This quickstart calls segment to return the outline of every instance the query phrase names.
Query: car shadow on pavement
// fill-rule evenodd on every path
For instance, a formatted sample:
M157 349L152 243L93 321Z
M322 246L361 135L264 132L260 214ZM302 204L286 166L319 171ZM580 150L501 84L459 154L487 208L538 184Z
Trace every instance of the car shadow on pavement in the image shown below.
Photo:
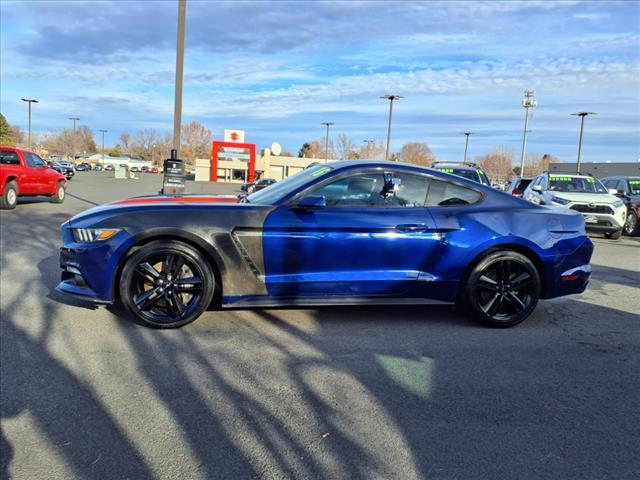
M33 422L48 445L77 478L403 478L581 478L587 470L591 478L633 478L640 460L637 448L637 402L627 392L637 390L640 374L637 357L638 314L587 303L577 296L540 304L532 317L516 328L505 330L482 328L446 307L352 307L208 312L192 325L173 331L150 330L132 323L118 307L83 314L95 333L69 318L71 303L61 303L51 292L58 280L57 257L44 239L57 232L59 217L42 215L12 226L11 238L3 238L0 263L10 275L19 263L33 259L37 264L33 277L14 278L23 293L3 296L1 320L1 418L12 427L2 429L0 478L9 478L30 465L15 465L16 449L29 449L29 444L14 445L13 434ZM77 341L89 344L91 348L71 362L64 354L78 348ZM102 369L84 370L78 365L89 362L116 373L100 376ZM95 322L112 322L98 331ZM134 415L139 411L152 413L145 418Z

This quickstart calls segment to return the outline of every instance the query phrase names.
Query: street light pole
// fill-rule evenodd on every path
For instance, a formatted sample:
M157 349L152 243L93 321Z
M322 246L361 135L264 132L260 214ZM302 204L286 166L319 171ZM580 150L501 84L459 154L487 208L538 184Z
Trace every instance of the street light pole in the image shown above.
M31 115L32 103L39 103L38 100L34 99L30 99L22 98L21 100L28 103L28 145L29 151L31 148L32 137L31 120Z
M535 93L533 90L527 90L524 95L524 99L522 101L522 105L525 109L525 122L523 134L523 141L521 157L520 172L520 177L524 177L524 166L526 149L526 145L528 129L528 114L529 108L533 108L537 106L537 100L534 99Z
M76 141L77 143L76 132L76 121L78 121L81 119L78 117L68 117L70 118L68 119L73 121L73 128L72 149L72 156L75 157ZM72 159L73 160L76 158Z
M102 162L104 165L105 157L104 147L105 137L105 133L109 131L101 128L100 132L102 132Z
M174 107L174 120L173 143L173 148L179 156L180 147L182 102L183 78L184 54L185 32L186 6L186 0L179 0L179 7L178 26L177 39L176 62L175 90Z
M570 115L581 117L579 140L578 153L577 157L576 172L579 173L580 171L581 154L583 135L585 117L589 115L595 115L598 113L592 112L579 112L577 113L573 113Z
M462 162L466 163L467 161L467 157L469 138L471 134L472 136L473 132L464 132L465 138L466 136L465 142L464 161Z
M325 163L329 162L328 161L329 153L328 149L329 141L329 127L335 124L332 122L324 122L321 124L326 126L325 151Z
M388 120L388 124L387 141L385 155L385 160L388 160L389 150L390 146L391 130L392 118L393 104L394 100L398 100L404 97L397 95L386 95L379 98L391 100L390 101L389 116Z
M370 158L371 154L371 144L375 142L375 140L371 139L366 139L362 141L367 144L366 149L366 159L372 159Z

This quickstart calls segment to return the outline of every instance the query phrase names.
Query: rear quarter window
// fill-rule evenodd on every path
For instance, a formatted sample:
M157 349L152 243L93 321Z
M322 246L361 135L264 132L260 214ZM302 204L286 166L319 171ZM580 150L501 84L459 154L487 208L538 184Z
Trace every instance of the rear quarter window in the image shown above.
M5 165L20 165L20 161L17 153L13 151L4 150L0 150L0 164Z
M432 181L429 187L426 204L431 207L440 206L453 206L470 205L479 202L482 197L480 193L474 190L451 183L442 181Z

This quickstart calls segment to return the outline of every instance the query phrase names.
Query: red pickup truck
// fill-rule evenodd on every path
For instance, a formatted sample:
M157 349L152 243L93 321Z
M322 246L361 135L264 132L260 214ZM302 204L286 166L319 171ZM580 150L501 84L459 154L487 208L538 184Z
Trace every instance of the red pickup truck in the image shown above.
M63 203L66 194L67 180L63 175L48 167L44 161L37 155L27 150L0 146L0 209L12 209L16 207L18 196L46 195L50 197L53 203Z

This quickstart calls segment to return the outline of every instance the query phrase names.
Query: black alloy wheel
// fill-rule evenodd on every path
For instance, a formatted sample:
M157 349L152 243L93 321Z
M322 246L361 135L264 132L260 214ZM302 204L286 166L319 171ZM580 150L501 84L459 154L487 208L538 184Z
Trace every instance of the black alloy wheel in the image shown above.
M525 256L519 253L511 251L503 251L490 254L479 262L472 271L468 278L464 301L469 306L477 320L489 326L502 328L514 326L527 318L533 311L538 301L540 293L540 277L535 265Z
M200 252L190 246L178 241L156 241L143 246L128 258L122 272L120 286L120 296L125 307L143 324L157 328L174 328L183 326L195 320L207 309L213 297L215 286L215 278L210 265Z
M624 233L629 236L636 236L640 234L639 223L638 217L636 215L633 211L629 210L626 221L624 227Z

